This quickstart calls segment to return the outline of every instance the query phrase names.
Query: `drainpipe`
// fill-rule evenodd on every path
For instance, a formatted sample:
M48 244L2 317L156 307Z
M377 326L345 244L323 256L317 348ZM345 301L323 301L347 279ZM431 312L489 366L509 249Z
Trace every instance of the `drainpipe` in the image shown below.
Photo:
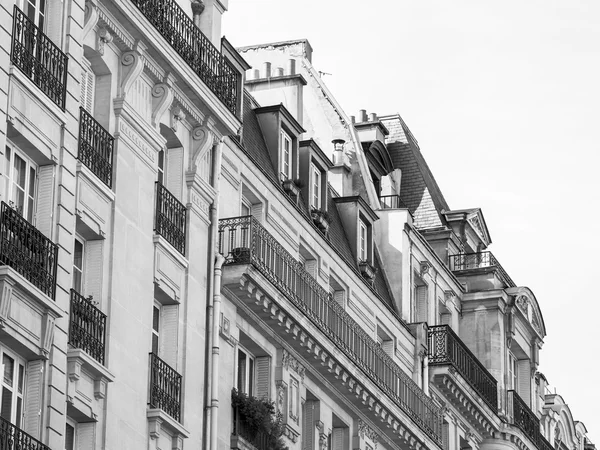
M224 137L222 137L216 147L213 160L212 175L212 187L216 189L217 194L210 208L210 215L208 268L207 273L214 275L208 277L209 283L207 301L207 322L206 333L207 337L206 356L205 387L205 401L204 448L209 449L212 416L213 382L217 380L212 378L213 368L213 358L214 346L216 342L217 354L219 345L218 334L218 330L220 310L220 275L222 263L218 260L223 257L217 252L218 212L219 199L218 192L218 188L220 177L221 160ZM213 299L214 295L219 297L219 311L215 313ZM217 271L219 275L217 278Z

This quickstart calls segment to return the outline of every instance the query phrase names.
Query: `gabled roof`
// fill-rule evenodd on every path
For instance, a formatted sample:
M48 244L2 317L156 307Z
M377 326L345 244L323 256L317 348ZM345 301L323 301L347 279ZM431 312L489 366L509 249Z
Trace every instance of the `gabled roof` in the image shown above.
M400 195L409 209L414 212L414 224L419 229L426 229L438 227L446 224L442 212L450 209L439 187L420 150L416 140L399 114L380 116L380 120L384 123L390 132L386 140L386 145L394 166L402 171Z

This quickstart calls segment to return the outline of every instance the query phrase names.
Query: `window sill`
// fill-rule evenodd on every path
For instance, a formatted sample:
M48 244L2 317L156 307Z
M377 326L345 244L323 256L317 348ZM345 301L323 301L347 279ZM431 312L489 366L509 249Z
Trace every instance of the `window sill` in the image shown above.
M152 440L158 440L162 437L164 439L171 438L171 445L167 448L171 448L174 450L183 450L183 439L189 438L189 431L186 429L177 421L160 409L147 409L147 416L149 427L149 435Z

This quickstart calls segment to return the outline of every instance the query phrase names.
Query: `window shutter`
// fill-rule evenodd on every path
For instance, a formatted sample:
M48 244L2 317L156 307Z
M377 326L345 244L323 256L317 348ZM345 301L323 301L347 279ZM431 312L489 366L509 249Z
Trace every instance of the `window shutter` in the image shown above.
M442 446L443 450L449 450L449 427L448 423L444 422L443 421L442 430Z
M344 305L345 291L342 290L338 290L333 292L333 298L340 306L344 307Z
M39 230L47 237L52 239L52 221L54 197L54 165L39 166L38 175L37 195L36 202L37 205L35 226Z
M166 306L162 306L160 336L161 340L160 357L162 359L174 369L176 369L177 360L178 338L178 305L168 305Z
M316 259L307 259L304 265L305 266L305 270L315 279L319 278L318 277L318 263Z
M102 270L103 260L102 256L103 240L93 240L85 242L84 282L83 294L86 296L92 295L95 301L101 303L102 295L101 291L102 287Z
M441 325L451 325L451 321L452 315L448 313L444 313L442 314L441 315Z
M260 399L270 399L270 356L264 356L262 357L258 357L255 359L256 381L256 397Z
M80 98L80 104L88 113L93 114L93 104L95 88L95 76L93 72L89 66L84 62L81 67L81 82L80 89L81 87Z
M528 360L517 360L517 383L518 385L517 390L518 394L525 402L529 406L531 406L531 384L530 361Z
M183 148L169 148L167 151L168 164L167 164L166 187L177 199L181 201L182 193L182 187L183 181L182 177L183 167Z
M427 308L428 304L427 287L425 286L416 286L415 290L415 294L416 322L427 322L428 317L428 313Z
M381 344L381 346L384 351L388 356L392 357L394 353L394 343L392 339L388 340L383 340Z
M315 413L314 408L316 402L312 401L306 401L304 405L303 421L302 444L302 450L314 450L315 436Z
M251 210L251 215L260 222L262 218L262 215L263 207L262 203L257 203L252 205Z
M95 447L94 443L95 437L95 422L87 422L85 423L78 423L76 436L77 446L74 448L81 449L94 449Z
M332 434L333 442L332 449L335 450L343 450L344 448L344 434L345 428L333 428Z
M38 439L40 436L40 420L42 404L43 378L43 360L35 360L27 363L27 378L25 395L24 422L24 431Z

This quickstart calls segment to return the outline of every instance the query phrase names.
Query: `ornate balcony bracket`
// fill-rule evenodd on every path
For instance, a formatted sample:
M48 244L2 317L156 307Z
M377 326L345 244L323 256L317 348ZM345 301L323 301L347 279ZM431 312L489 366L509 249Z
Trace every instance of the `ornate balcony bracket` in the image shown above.
M98 22L99 16L97 0L85 0L84 20L84 24L81 37L81 41L83 42L91 30L93 30Z
M144 55L147 49L147 47L139 40L134 44L134 49L123 54L121 58L122 74L120 85L117 94L118 97L125 98L127 93L141 74L144 67Z
M157 126L163 115L172 104L174 96L173 89L176 79L171 73L167 73L162 82L155 85L152 90L152 112L151 121L153 126Z

